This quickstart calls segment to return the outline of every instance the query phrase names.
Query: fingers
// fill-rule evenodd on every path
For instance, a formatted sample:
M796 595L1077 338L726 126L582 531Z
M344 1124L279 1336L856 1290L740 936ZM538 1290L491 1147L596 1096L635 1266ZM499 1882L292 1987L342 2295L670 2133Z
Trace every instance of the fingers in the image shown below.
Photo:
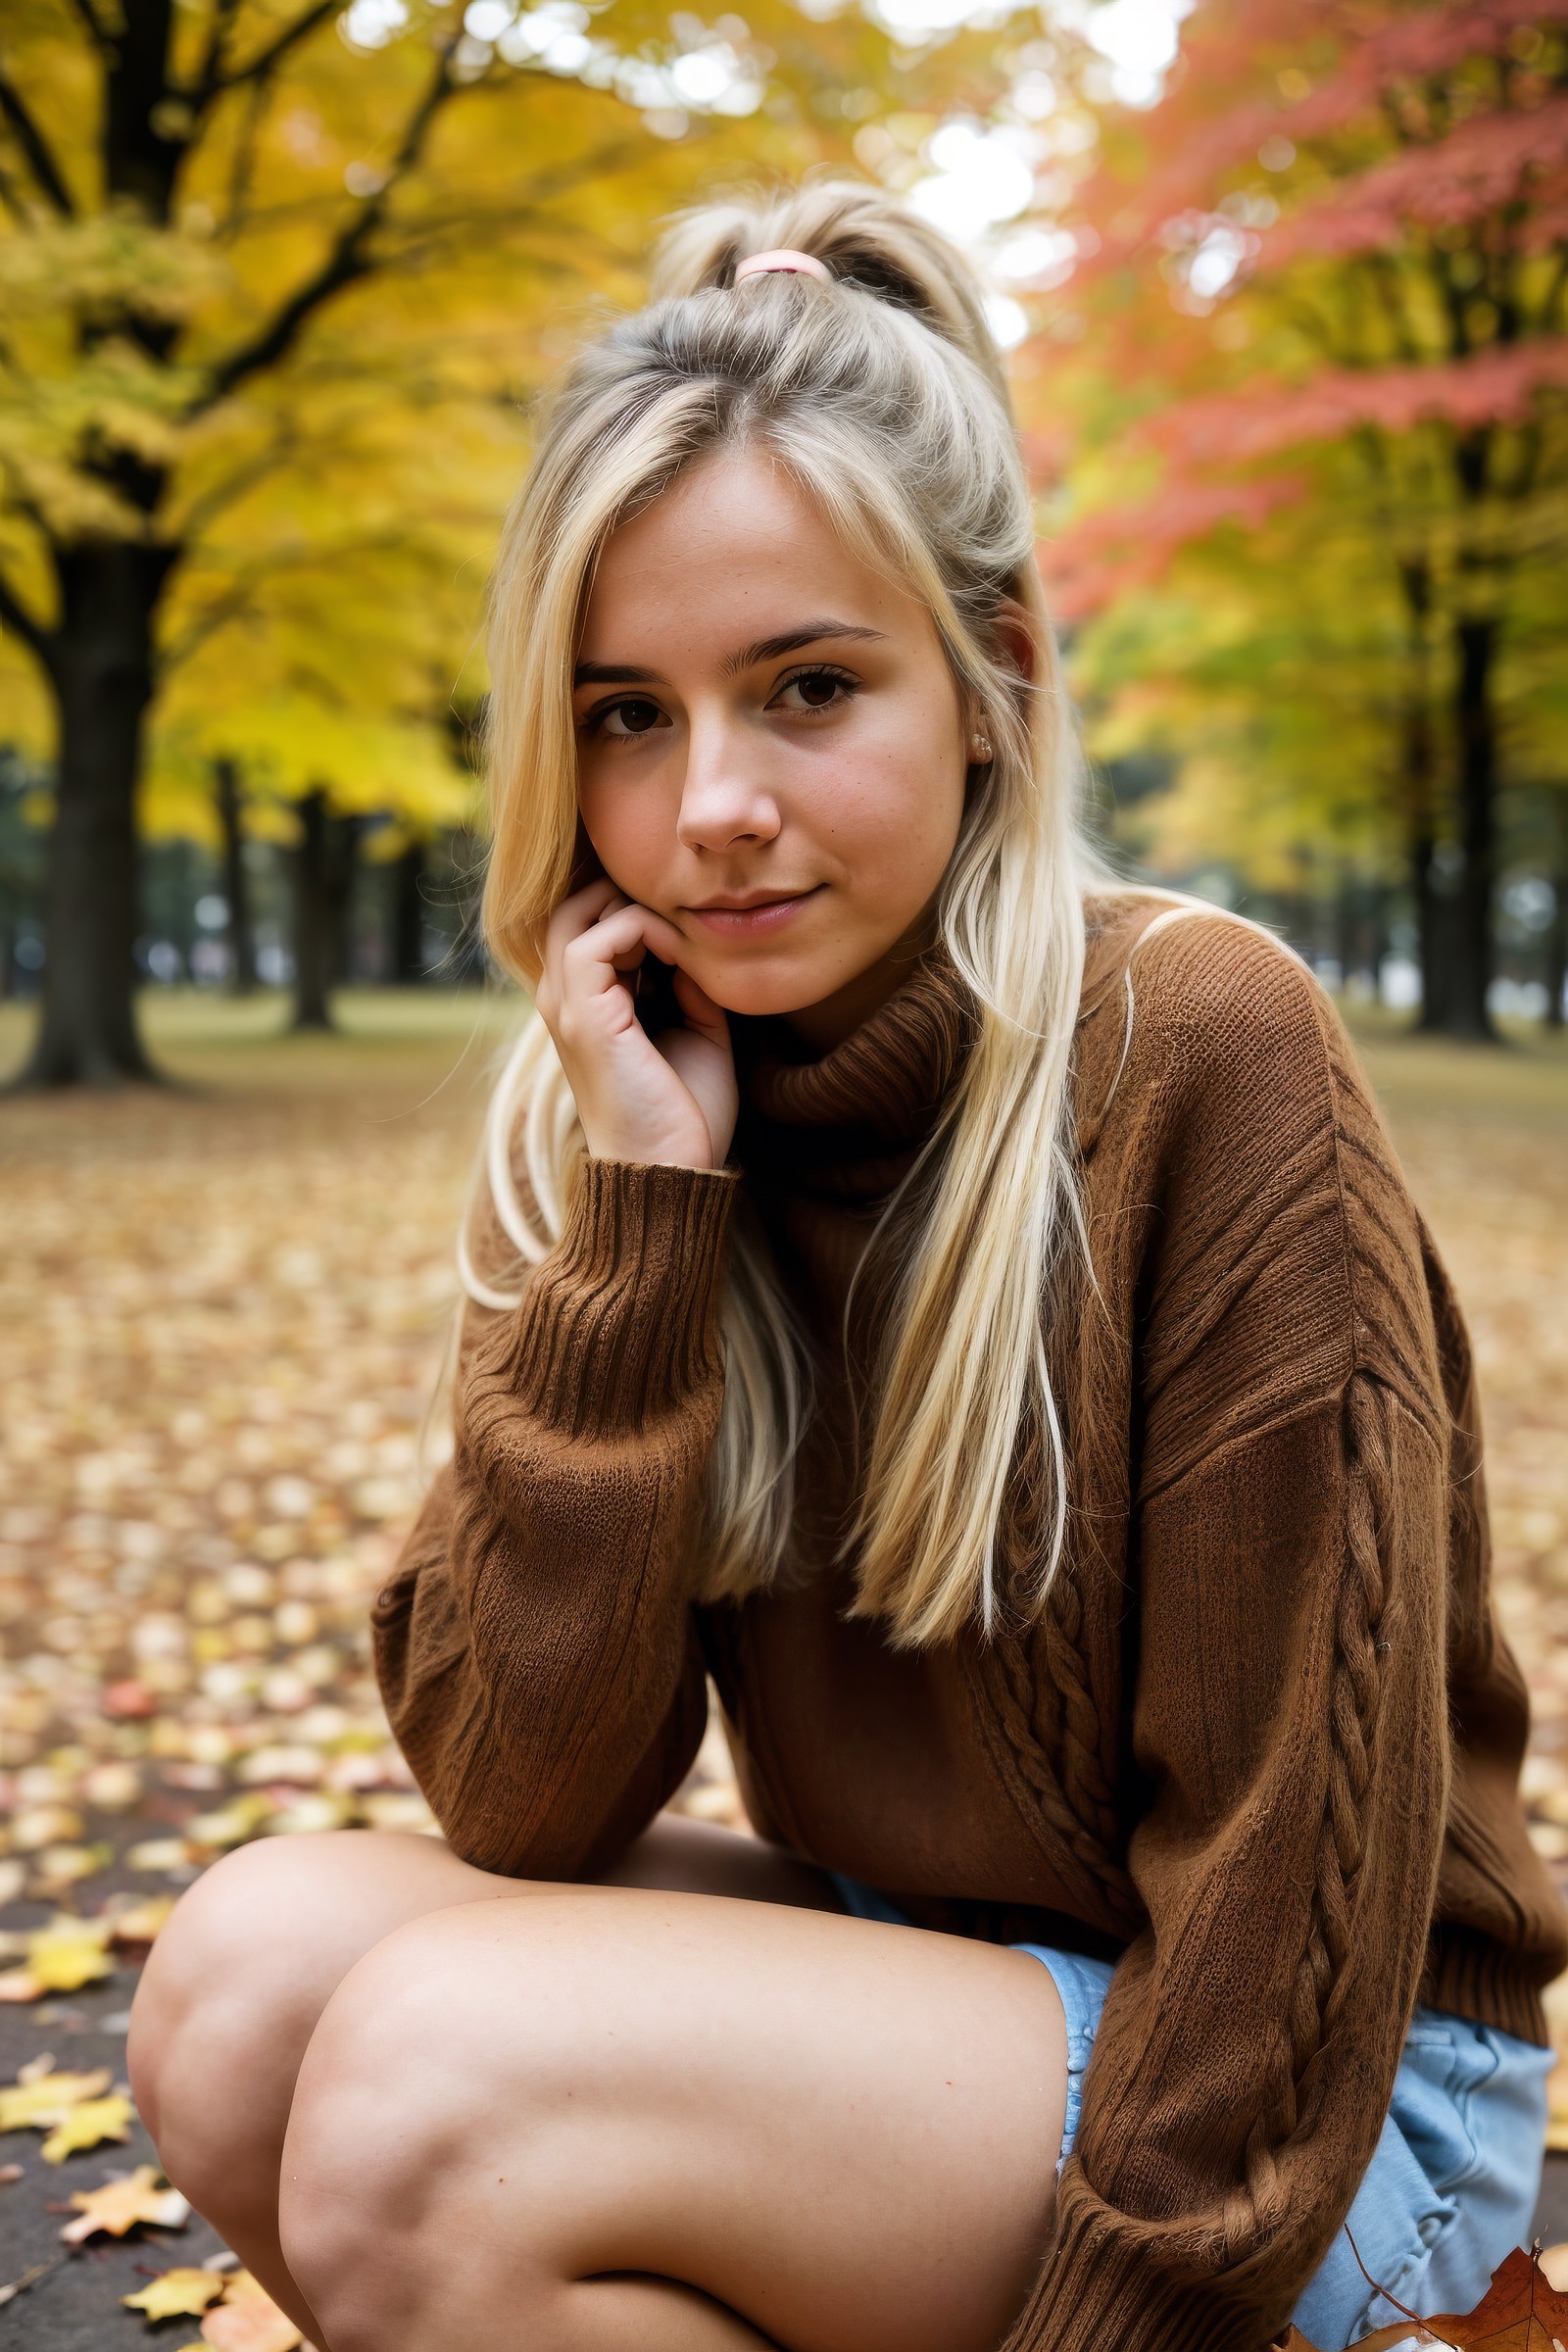
M547 956L535 1002L560 1045L573 1026L575 1017L624 985L649 953L675 967L685 942L668 920L600 880L564 902L552 920ZM704 1035L724 1036L722 1017L699 987L693 1000Z
M547 928L536 1003L547 1023L553 1024L559 1011L563 987L563 960L568 947L598 922L608 908L627 905L623 896L610 880L601 877L564 899L551 917Z
M727 1016L724 1011L707 993L693 975L677 965L673 979L673 993L689 1026L703 1036L721 1043L728 1040Z

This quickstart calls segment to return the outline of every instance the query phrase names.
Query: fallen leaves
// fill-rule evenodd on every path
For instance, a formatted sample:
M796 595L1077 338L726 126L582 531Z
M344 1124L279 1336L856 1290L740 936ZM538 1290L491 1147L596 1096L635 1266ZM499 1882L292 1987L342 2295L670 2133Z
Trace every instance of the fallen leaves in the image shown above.
M113 1974L113 1962L107 1950L113 1932L110 1920L88 1920L63 1913L43 1928L21 1938L26 1955L21 1966L0 1974L0 2001L30 2002L49 1992L72 1992Z
M189 2201L163 2180L163 2177L154 2166L140 2165L130 2174L112 2175L102 2189L75 2192L70 2201L78 2218L64 2225L59 2234L66 2244L77 2247L98 2232L121 2237L139 2225L171 2230L183 2228L189 2217Z
M89 2150L109 2140L123 2142L128 2139L135 2112L127 2095L116 2093L103 2098L81 2102L70 2109L44 2141L40 2152L45 2161L59 2165L71 2154Z
M0 1904L27 1896L63 1906L49 1926L0 1941L0 1998L32 2001L88 1987L156 1936L175 1890L233 1843L326 1827L427 1830L431 1818L391 1742L368 1662L368 1600L384 1578L422 1480L417 1438L455 1290L450 1252L477 1123L477 1098L449 1087L416 1120L401 1116L454 1059L450 1039L384 1059L334 1042L331 1086L299 1077L316 1049L275 1048L263 1075L217 1056L199 1074L222 1094L23 1102L7 1107L7 1250L0 1261L0 1315L15 1338L0 1372ZM1568 1480L1559 1434L1568 1414L1568 1231L1561 1217L1561 1114L1475 1102L1477 1060L1397 1046L1368 1056L1393 1099L1399 1151L1451 1266L1474 1333L1484 1394L1499 1606L1532 1687L1533 1740L1526 1793L1537 1843L1568 1879ZM147 2166L74 2199L67 2244L184 2225L186 2201ZM294 2352L299 2331L256 2290L198 2272L206 2301L183 2312L217 2352ZM59 2079L31 2118L3 2128L84 2133L114 2119L114 2088L105 2073ZM723 1741L712 1732L679 1805L708 1819L742 1819ZM150 1891L115 1913L81 1920L111 1834ZM1554 2136L1568 2147L1568 2060L1554 2085ZM1568 1978L1550 1995L1559 2047L1568 2052ZM1484 1073L1494 1090L1524 1083L1501 1057ZM1428 1064L1438 1073L1425 1100L1407 1082Z
M123 2092L110 2092L111 2074L107 2067L87 2074L54 2073L48 2056L21 2070L16 2085L0 2088L0 2132L35 2128L47 2133L40 2153L47 2162L61 2164L71 2153L91 2149L107 2140L125 2141L135 2112Z
M248 2273L240 2272L229 2275L224 2302L207 2313L200 2331L204 2342L220 2352L296 2352L303 2342L302 2333Z
M141 2312L150 2323L180 2316L199 2317L225 2292L223 2276L198 2268L174 2268L152 2279L148 2285L121 2299L127 2308Z
M1454 2352L1559 2352L1568 2339L1568 2296L1553 2288L1536 2254L1515 2248L1493 2274L1488 2293L1469 2315L1439 2314L1418 2322L1407 2316L1356 2339L1355 2352L1388 2352L1409 2343L1451 2346ZM1282 2340L1282 2352L1317 2352L1308 2339L1293 2327Z
M195 2316L201 2317L201 2345L188 2347L186 2352L202 2352L202 2347L215 2347L217 2352L296 2352L303 2342L301 2332L248 2272L240 2270L226 2272L182 2268L166 2272L136 2293L121 2298L126 2307L142 2312L150 2326L171 2317Z
M73 2105L100 2098L110 2087L112 2077L109 2067L78 2074L54 2072L52 2056L45 2055L21 2069L15 2085L0 2087L0 2133L26 2129L51 2129L60 2122Z
M40 1930L0 1937L0 1952L11 1958L23 1953L22 1965L0 1973L0 2002L28 2003L55 1992L74 1992L113 1975L115 1964L110 1947L150 1945L172 1909L172 1897L152 1897L128 1904L122 1902L91 1919L62 1912Z

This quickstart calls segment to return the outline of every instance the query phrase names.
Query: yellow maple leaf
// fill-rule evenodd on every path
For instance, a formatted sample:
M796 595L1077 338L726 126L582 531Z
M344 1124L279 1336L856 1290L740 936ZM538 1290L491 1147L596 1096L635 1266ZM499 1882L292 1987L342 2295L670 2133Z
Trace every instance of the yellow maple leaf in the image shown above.
M59 2236L69 2244L79 2244L99 2231L121 2237L139 2223L167 2229L184 2228L189 2216L189 2203L176 2189L159 2185L163 2178L155 2167L142 2164L132 2174L112 2176L102 2189L75 2193L70 2201L78 2218L64 2225Z
M72 2108L85 2101L97 2101L109 2089L112 2078L108 2067L84 2074L49 2073L34 2077L26 2069L14 2086L0 2087L0 2133L28 2128L48 2130L60 2124Z
M121 2298L127 2308L141 2311L150 2323L178 2316L200 2316L224 2293L224 2279L220 2275L195 2268L173 2268L151 2280L143 2289Z
M63 1913L28 1937L26 1970L45 1990L64 1992L77 1991L85 1984L113 1974L114 1964L106 1949L112 1926L107 1920L84 1920Z
M46 2162L61 2164L71 2153L89 2149L107 2140L126 2141L134 2112L129 2099L121 2093L102 2098L85 2100L72 2106L46 2139L40 2152Z

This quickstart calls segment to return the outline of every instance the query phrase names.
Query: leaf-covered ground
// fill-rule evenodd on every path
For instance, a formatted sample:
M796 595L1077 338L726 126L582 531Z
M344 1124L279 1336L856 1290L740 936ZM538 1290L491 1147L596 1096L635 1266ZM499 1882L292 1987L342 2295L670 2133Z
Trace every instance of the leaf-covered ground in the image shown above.
M277 1040L278 1004L161 998L151 1023L177 1091L1 1103L0 1408L0 2083L69 2075L76 2088L34 2092L42 2120L0 2139L0 2284L51 2264L8 2316L33 2346L98 2352L146 2340L151 2318L121 2303L160 2272L221 2256L203 2225L60 2244L71 2202L153 2157L122 2095L124 2011L159 1903L240 1839L343 1825L417 1828L429 1818L388 1738L367 1660L366 1605L395 1551L421 1479L421 1426L456 1297L451 1247L493 1051L513 1015L475 995L349 997L345 1037ZM1483 1367L1499 1604L1532 1682L1537 1725L1526 1788L1540 1846L1568 1873L1568 1054L1534 1040L1493 1054L1406 1041L1370 1022L1364 1048L1413 1182L1457 1280ZM199 2282L167 2289L192 2316L160 2326L159 2342L227 2341L243 2285L215 2304ZM710 1740L682 1802L712 1818L734 1816L722 1746ZM22 1054L21 1015L0 1008L0 1070ZM1567 2196L1541 2217L1547 2243L1568 2236ZM1568 2065L1563 2066L1558 2130L1568 2148ZM1568 2051L1568 1980L1556 2015Z

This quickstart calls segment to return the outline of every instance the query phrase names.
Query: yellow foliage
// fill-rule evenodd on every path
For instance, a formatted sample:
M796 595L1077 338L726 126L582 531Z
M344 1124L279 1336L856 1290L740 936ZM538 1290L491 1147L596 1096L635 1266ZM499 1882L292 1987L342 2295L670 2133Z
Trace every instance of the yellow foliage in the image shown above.
M61 2123L74 2106L100 2099L113 2080L108 2067L83 2074L24 2071L15 2086L0 2087L0 2133L26 2129L49 2129Z
M125 2141L135 2113L128 2098L120 2093L103 2098L83 2101L71 2108L43 2143L40 2153L46 2162L61 2164L70 2154L90 2149L107 2140Z
M224 2279L221 2275L196 2268L173 2268L151 2280L145 2287L121 2299L127 2308L142 2312L149 2323L179 2316L200 2316L224 2293Z
M42 165L1 147L21 193L0 210L0 587L42 633L60 622L66 550L85 537L117 536L176 551L151 625L157 679L138 817L149 831L214 839L211 762L237 757L252 805L281 805L323 786L342 811L381 810L420 831L468 821L474 797L450 726L453 700L471 710L485 683L474 656L482 584L502 512L527 453L527 399L596 318L641 298L646 250L660 219L722 179L850 165L874 134L905 175L920 170L913 150L954 103L982 108L1006 74L994 32L958 33L908 54L858 8L804 18L789 0L763 0L715 24L638 0L525 15L493 41L463 32L464 0L415 0L403 11L361 0L320 17L307 0L186 0L165 17L127 17L113 42L93 40L91 13L12 0L4 68L33 121ZM104 83L118 74L162 146L129 169ZM41 749L37 695L23 739Z
M62 1913L45 1927L27 1937L26 1969L45 1991L71 1992L113 1974L114 1964L106 1949L113 1927L108 1920L86 1921Z

